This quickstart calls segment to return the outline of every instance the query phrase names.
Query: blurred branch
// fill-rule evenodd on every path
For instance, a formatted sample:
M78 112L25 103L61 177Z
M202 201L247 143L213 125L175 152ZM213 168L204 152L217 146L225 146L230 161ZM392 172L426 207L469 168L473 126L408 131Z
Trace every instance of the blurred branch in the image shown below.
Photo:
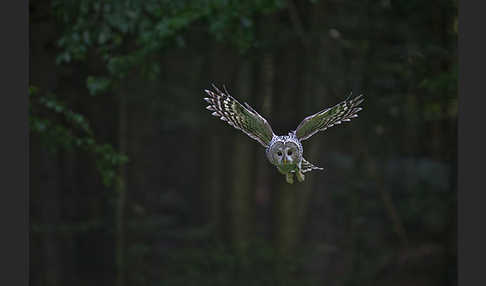
M406 232L401 219L398 213L390 195L389 192L387 192L382 184L381 183L379 189L381 196L382 200L389 216L393 223L393 227L395 232L399 237L404 244L408 244L408 240Z
M390 193L386 190L384 181L383 174L378 174L376 165L378 165L374 159L369 159L371 160L369 170L371 177L375 178L380 194L383 203L386 211L390 219L393 224L393 229L401 241L406 245L408 244L408 240L406 231L404 227L401 219L391 197Z

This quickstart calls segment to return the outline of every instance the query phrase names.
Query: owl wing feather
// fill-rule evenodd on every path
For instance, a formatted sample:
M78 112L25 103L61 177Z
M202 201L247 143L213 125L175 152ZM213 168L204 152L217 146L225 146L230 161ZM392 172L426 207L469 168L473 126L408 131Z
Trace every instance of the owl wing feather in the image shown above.
M323 168L319 167L316 166L309 162L304 158L302 158L301 169L303 173L305 173L309 171L316 170L323 170Z
M358 117L358 112L363 109L357 106L364 100L361 95L360 95L352 99L347 99L336 105L330 108L325 109L317 113L307 117L301 122L294 132L300 141L306 140L317 132L326 130L328 128L346 121L350 121L351 118Z
M304 158L302 158L301 167L301 171L304 173L314 170L324 170L323 168L319 167L316 166L309 162ZM295 172L295 170L294 170L290 172Z
M213 85L215 92L209 90L205 90L209 97L203 99L210 104L206 109L213 111L212 115L218 117L233 127L242 131L265 147L267 147L274 136L275 136L273 131L267 120L252 108L245 102L244 106L229 94L225 87L225 92L223 92Z

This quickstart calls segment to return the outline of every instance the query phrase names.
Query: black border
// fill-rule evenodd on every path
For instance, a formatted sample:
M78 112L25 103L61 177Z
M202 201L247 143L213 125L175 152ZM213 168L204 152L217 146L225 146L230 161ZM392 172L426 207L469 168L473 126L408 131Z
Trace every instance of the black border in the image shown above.
M28 87L29 49L28 41L29 37L29 22L28 1L2 1L0 21L0 29L2 40L1 48L3 54L1 64L2 73L1 80L2 84L1 119L2 134L1 139L1 174L0 200L1 204L0 209L1 234L2 244L0 250L3 267L0 276L0 285L28 285L29 279L29 257L28 174L29 168L28 98L27 93Z
M485 116L485 89L484 84L486 80L484 70L486 63L485 53L486 47L484 36L486 23L485 24L484 1L459 1L459 92L458 141L458 181L459 185L458 196L458 285L486 285L485 253L486 234L484 223L486 204L486 190L484 166L485 162L486 132L484 114Z

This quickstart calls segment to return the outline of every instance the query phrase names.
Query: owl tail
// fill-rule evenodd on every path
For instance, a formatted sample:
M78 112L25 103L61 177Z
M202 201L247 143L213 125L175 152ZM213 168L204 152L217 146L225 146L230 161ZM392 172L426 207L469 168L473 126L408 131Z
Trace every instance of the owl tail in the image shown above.
M318 167L309 162L304 158L302 158L301 169L303 173L305 173L309 171L316 170L323 170L323 168Z

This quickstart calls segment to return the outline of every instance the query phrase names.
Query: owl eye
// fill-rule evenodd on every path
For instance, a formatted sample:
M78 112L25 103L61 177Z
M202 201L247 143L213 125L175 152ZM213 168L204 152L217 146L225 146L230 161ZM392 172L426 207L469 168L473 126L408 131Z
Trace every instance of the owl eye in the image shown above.
M280 151L278 151L277 154L278 156L282 156L282 152Z
M292 151L290 150L287 152L288 156L291 156L292 155Z

